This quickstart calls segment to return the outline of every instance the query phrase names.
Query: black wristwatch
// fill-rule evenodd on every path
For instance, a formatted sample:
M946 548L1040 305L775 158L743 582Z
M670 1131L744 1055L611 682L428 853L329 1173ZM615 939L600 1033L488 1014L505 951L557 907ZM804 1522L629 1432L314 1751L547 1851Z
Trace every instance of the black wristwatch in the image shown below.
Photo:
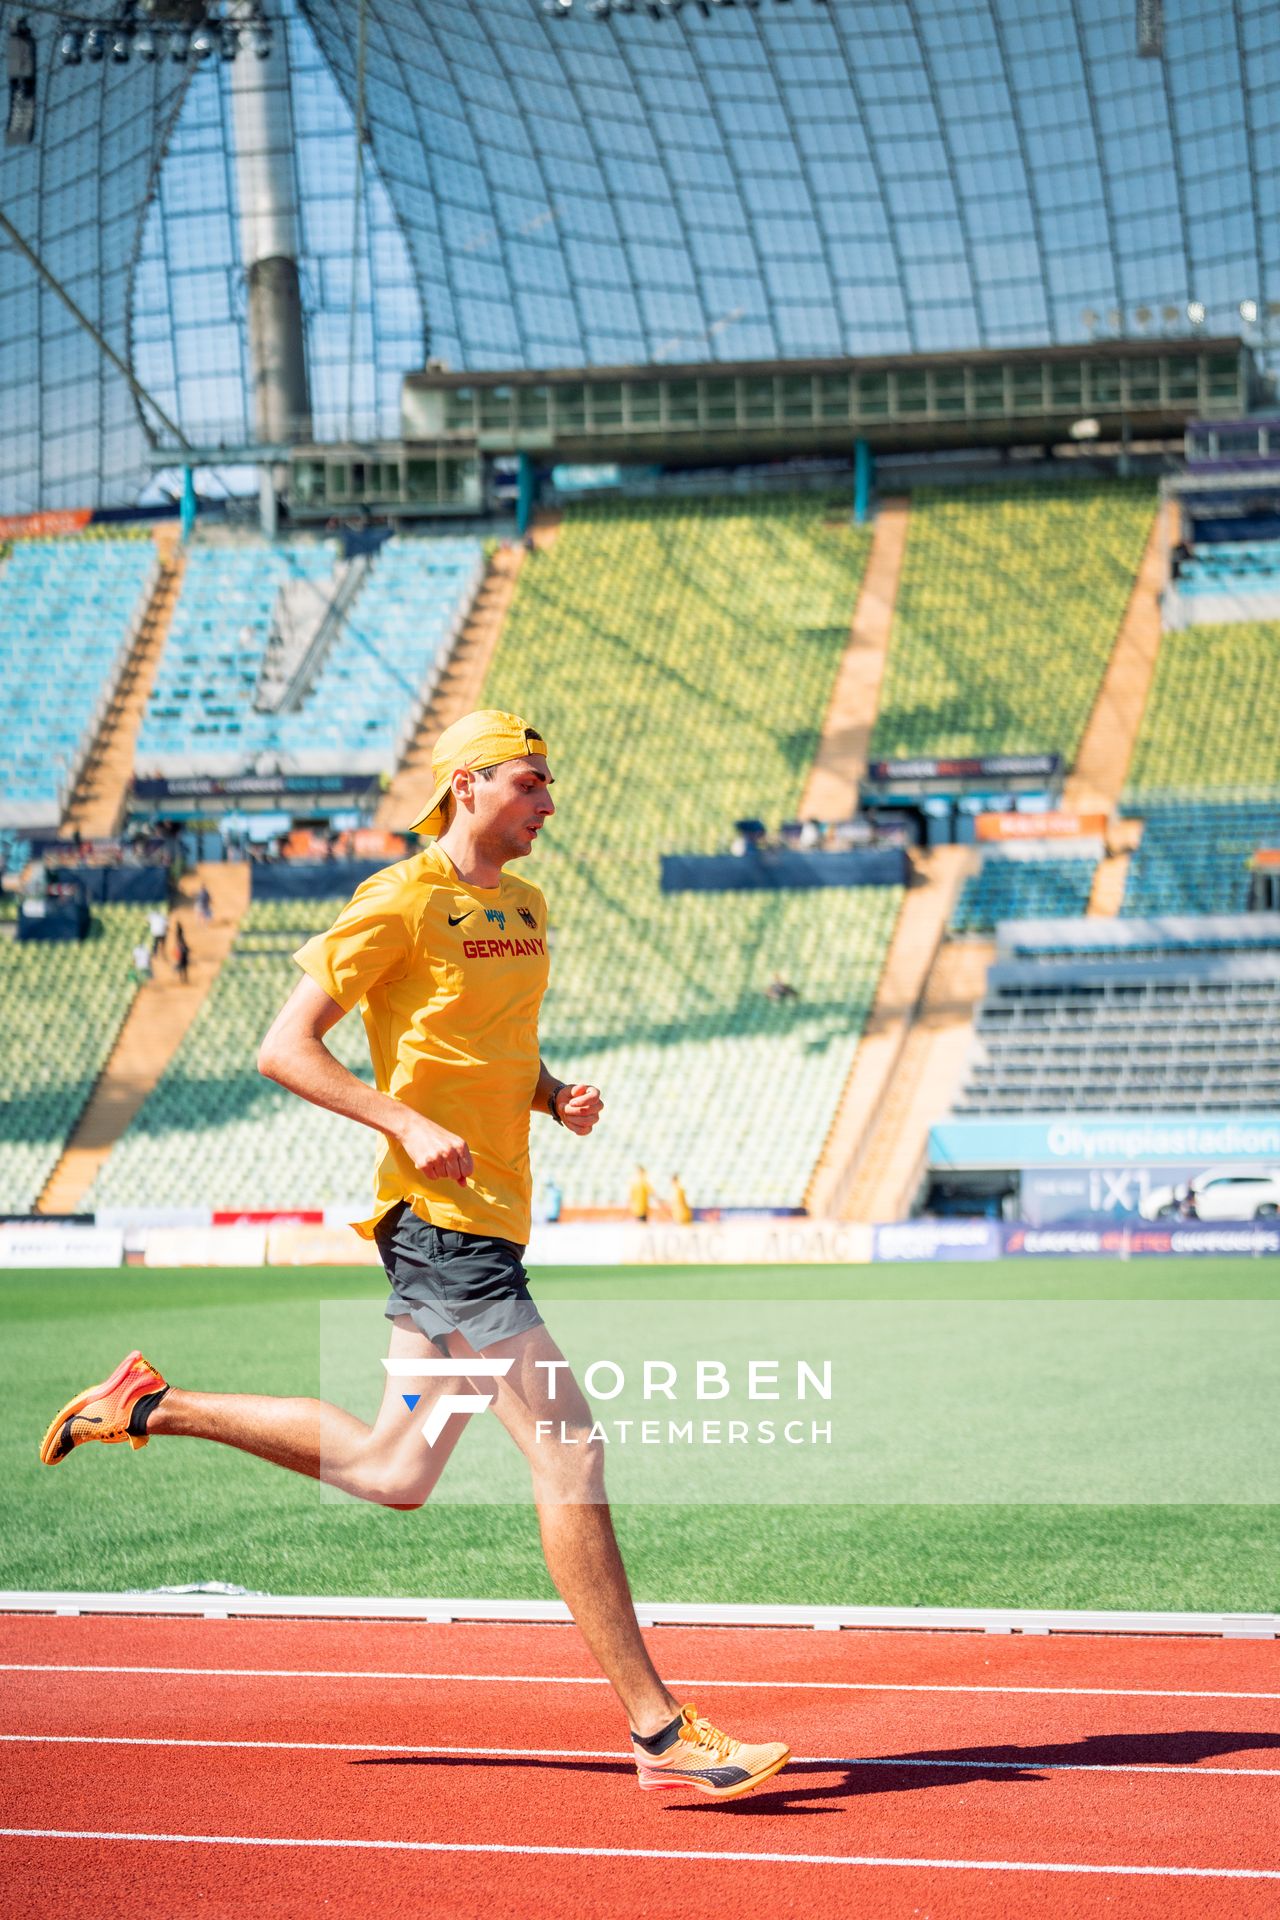
M558 1112L557 1105L559 1094L569 1089L569 1083L561 1083L552 1093L549 1100L549 1114L562 1128L566 1124Z

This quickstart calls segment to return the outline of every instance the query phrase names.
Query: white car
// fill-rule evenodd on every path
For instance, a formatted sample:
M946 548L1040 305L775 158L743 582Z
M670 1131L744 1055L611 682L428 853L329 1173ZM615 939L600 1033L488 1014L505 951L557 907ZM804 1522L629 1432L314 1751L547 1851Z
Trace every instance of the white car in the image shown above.
M1210 1222L1237 1222L1280 1216L1280 1172L1270 1168L1218 1168L1198 1174L1188 1183L1151 1189L1141 1202L1142 1217L1152 1220L1182 1216Z

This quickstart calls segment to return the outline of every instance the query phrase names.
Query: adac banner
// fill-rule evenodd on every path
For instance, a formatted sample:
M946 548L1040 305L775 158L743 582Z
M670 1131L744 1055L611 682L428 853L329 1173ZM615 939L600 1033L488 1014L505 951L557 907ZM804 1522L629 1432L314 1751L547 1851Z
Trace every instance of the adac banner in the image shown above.
M1071 1115L1031 1114L1014 1118L949 1120L930 1131L928 1159L933 1168L996 1169L1007 1170L1053 1167L1183 1167L1189 1163L1254 1162L1280 1164L1280 1111L1233 1116L1174 1113L1163 1115Z
M1043 1228L1009 1224L1001 1228L1005 1257L1113 1257L1132 1258L1174 1256L1280 1256L1280 1223L1211 1224L1191 1222L1135 1226L1064 1224Z
M878 1262L984 1260L998 1257L1001 1250L1000 1228L996 1222L976 1219L922 1219L876 1227L873 1231L873 1260Z

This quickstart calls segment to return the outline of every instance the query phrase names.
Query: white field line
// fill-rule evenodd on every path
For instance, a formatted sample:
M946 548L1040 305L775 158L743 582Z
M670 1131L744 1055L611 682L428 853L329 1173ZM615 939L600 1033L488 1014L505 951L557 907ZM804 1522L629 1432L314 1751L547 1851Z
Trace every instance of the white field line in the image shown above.
M80 1830L0 1828L0 1837L256 1847L367 1850L431 1854L688 1861L711 1864L729 1862L753 1864L1038 1873L1187 1878L1214 1880L1280 1881L1280 1869L1201 1867L820 1854L477 1843L351 1838L285 1837Z
M560 1759L611 1760L630 1765L630 1756L620 1750L528 1749L413 1744L205 1739L185 1737L105 1736L2 1732L0 1742L39 1744L79 1744L152 1748L193 1748L232 1751L250 1750L490 1757L518 1760ZM1280 1778L1280 1767L1233 1767L1148 1763L1062 1763L1036 1760L1001 1761L883 1756L792 1756L789 1767L906 1768L989 1771L1181 1775L1214 1775Z
M361 1670L225 1668L146 1665L0 1662L0 1672L59 1673L147 1674L189 1677L271 1678L291 1679L557 1686L608 1686L603 1676ZM709 1678L673 1678L668 1685L684 1689L757 1689L782 1692L798 1690L826 1692L1024 1695L1128 1698L1280 1701L1280 1692L1111 1688L1106 1687L952 1684Z
M638 1602L635 1609L641 1626L776 1627L1045 1634L1054 1632L1259 1638L1280 1637L1280 1613L1149 1612L1087 1609L1029 1609ZM571 1624L571 1617L564 1602L446 1597L289 1596L196 1590L181 1592L152 1591L136 1593L0 1590L0 1612L177 1617L355 1619L435 1623Z

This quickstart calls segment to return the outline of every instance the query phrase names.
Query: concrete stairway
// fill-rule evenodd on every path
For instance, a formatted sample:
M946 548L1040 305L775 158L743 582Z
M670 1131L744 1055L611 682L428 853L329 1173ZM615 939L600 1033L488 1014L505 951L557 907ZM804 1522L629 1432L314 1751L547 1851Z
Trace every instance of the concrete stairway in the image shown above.
M423 812L433 792L431 764L434 745L443 730L480 704L482 689L513 597L521 568L530 557L522 545L501 546L494 554L466 622L402 762L380 802L375 818L377 826L404 832ZM533 530L535 549L550 548L558 535L560 516L543 516Z
M977 862L973 848L942 846L916 858L917 883L906 894L874 1002L846 1086L806 1196L807 1211L820 1217L849 1219L870 1217L852 1210L855 1192L861 1201L860 1173L874 1137L892 1118L891 1097L907 1042L923 1003L927 983L961 885Z
M60 829L64 838L104 839L112 837L121 825L133 771L136 740L180 591L186 558L179 541L178 522L165 522L154 530L161 571L131 654L122 671L115 693L79 778Z
M190 946L189 982L180 983L167 958L156 958L156 977L138 990L110 1055L73 1132L36 1205L39 1213L64 1214L78 1211L98 1171L166 1069L207 994L231 946L249 900L249 866L207 862L180 883L184 902L171 913L171 925L180 918ZM205 923L194 910L194 899L203 880L212 897L212 919Z
M887 498L878 506L866 568L814 762L801 801L798 817L829 821L848 819L857 810L859 783L865 774L891 632L894 605L907 540L910 504L908 498Z
M844 1218L873 1223L893 1222L907 1216L924 1172L929 1129L946 1114L959 1089L972 1036L973 1023L995 950L992 943L958 939L941 944L929 971L917 1016L910 1026L841 1207Z
M1168 505L1156 515L1129 602L1071 772L1065 784L1063 804L1068 811L1110 813L1120 800L1149 693L1161 639L1160 591L1163 583L1165 542L1169 534L1162 516L1171 512Z

